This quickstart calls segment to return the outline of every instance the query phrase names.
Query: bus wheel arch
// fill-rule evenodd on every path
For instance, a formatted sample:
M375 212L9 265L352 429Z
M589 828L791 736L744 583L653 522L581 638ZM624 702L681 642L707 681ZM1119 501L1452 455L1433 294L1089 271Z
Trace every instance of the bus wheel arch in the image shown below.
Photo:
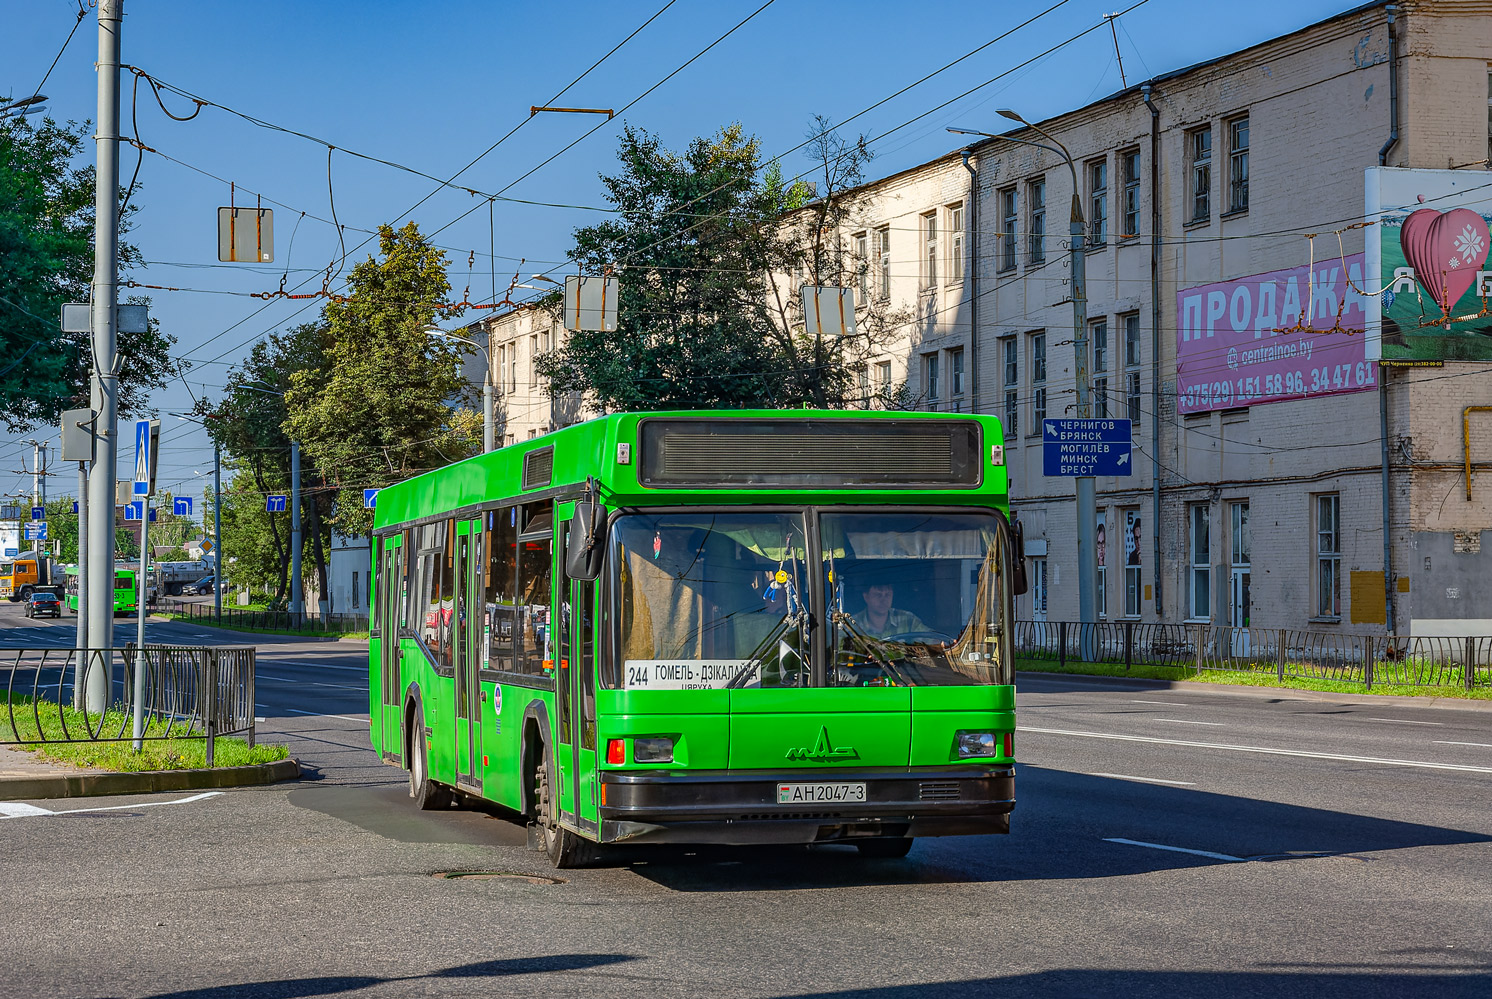
M539 814L536 796L536 786L540 769L547 768L552 772L547 734L549 730L547 709L542 701L535 700L525 708L522 725L521 750L520 811L532 820L542 822L544 817Z

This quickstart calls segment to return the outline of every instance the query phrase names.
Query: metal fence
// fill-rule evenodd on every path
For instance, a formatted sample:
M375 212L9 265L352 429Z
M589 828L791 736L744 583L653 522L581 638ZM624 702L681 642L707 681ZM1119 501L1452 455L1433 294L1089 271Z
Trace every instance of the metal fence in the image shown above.
M1271 674L1280 679L1311 679L1358 683L1370 690L1376 684L1424 686L1492 687L1492 637L1442 637L1368 636L1296 629L1242 628L1204 624L1156 624L1128 621L1094 623L1022 621L1016 623L1016 652L1019 657L1049 661L1155 665L1204 670Z
M326 618L301 612L295 613L284 610L263 610L229 607L223 607L220 618L211 602L195 602L164 598L152 604L152 612L168 613L177 617L225 628L254 629L273 631L286 631L304 634L340 634L352 631L367 631L369 626L368 616L364 614L336 614Z
M0 651L0 674L7 696L0 712L0 745L36 744L62 742L114 742L131 740L137 658L134 645L108 650L42 649ZM254 693L256 660L254 647L198 647L146 645L142 709L147 726L158 723L159 729L145 739L206 739L206 764L212 767L215 737L241 734L252 747L255 739ZM92 685L107 691L105 712L82 711L84 694Z

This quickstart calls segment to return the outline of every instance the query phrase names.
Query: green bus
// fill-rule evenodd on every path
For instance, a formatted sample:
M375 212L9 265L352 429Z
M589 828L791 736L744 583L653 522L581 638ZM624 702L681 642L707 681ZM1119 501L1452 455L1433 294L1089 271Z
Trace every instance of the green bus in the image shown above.
M997 418L954 414L730 411L614 414L475 457L383 489L376 499L370 671L370 740L385 762L408 770L411 795L422 808L446 807L461 797L485 798L529 817L530 843L560 868L587 863L604 843L846 843L871 856L904 857L915 837L1007 832L1014 801L1013 594L1025 590L1020 538L1009 523L1003 439Z
M113 593L113 613L115 617L134 614L137 608L138 592L136 568L116 568ZM76 565L64 568L67 607L75 614L78 610L79 569Z

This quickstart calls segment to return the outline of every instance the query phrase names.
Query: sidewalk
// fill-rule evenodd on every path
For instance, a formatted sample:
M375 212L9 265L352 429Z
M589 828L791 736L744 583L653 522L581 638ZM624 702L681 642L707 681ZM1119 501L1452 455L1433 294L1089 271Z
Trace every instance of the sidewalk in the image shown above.
M237 767L120 773L38 759L36 754L0 745L0 801L85 797L124 794L141 794L247 786L258 786L299 778L299 761L287 759L268 764Z

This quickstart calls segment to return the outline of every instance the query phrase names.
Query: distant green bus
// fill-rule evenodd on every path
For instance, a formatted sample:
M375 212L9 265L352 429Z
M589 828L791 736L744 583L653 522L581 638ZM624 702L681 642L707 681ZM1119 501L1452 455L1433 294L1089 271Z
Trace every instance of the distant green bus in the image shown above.
M1010 528L1001 427L996 417L911 413L731 411L613 415L500 449L383 489L377 494L370 655L371 741L386 762L409 770L411 794L423 808L443 807L462 795L496 802L530 817L530 841L560 867L586 863L601 843L846 843L871 856L904 856L915 837L1007 832L1014 801L1013 595L1025 589L1019 536Z
M116 568L113 595L114 606L113 611L114 617L135 614L138 595L137 570L129 568ZM67 606L75 614L78 610L79 570L77 566L64 568Z

